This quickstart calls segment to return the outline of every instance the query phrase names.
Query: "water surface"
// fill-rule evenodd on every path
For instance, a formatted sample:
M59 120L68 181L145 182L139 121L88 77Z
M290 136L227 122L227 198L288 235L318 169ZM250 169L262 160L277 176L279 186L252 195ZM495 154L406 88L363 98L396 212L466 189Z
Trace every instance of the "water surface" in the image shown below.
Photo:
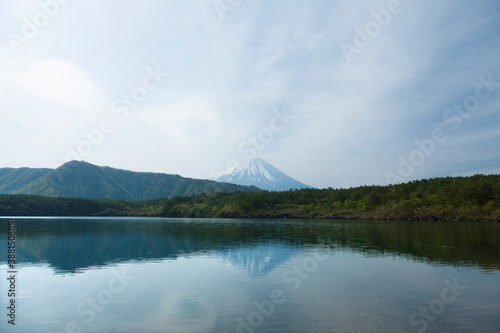
M312 332L500 332L500 225L445 222L271 220L120 218L2 218L0 222L0 309L7 308L7 222L15 219L17 226L17 314L15 327L8 324L5 309L1 311L0 332Z

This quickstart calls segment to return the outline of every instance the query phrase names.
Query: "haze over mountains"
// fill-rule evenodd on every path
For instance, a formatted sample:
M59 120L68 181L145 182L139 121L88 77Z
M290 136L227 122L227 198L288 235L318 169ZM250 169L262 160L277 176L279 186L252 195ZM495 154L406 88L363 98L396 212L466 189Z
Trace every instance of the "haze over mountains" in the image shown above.
M56 197L80 197L94 199L144 200L218 192L254 192L260 190L255 187L243 186L206 180L186 178L177 175L143 172L136 172L94 165L83 161L70 161L56 169L8 168L0 168L0 194L23 194L40 195Z
M254 185L261 189L272 191L286 191L291 189L314 188L304 184L290 177L262 159L258 158L251 158L216 176L212 179L219 182L226 182L241 185Z

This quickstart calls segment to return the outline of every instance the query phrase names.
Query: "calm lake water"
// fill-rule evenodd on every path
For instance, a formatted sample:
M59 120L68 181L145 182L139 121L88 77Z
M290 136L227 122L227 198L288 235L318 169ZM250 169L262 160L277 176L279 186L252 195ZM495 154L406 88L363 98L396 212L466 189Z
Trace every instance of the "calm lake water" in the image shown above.
M374 221L255 220L127 218L1 218L0 223L0 332L44 332L362 332L500 332L500 224ZM17 274L16 279L16 326L9 325L6 310L8 305L7 226L8 221L16 221Z

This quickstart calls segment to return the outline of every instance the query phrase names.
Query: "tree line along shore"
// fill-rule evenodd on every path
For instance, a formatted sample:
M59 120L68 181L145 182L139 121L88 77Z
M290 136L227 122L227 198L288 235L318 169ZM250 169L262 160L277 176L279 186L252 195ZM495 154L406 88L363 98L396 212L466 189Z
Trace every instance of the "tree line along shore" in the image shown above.
M345 189L307 189L278 192L263 191L259 192L214 193L189 196L177 196L170 198L141 201L134 201L103 199L95 199L4 194L0 196L0 216L142 216L210 218L292 218L353 219L420 220L473 221L491 221L500 222L500 175L475 175L468 177L450 177L419 180L402 184L382 186L364 186Z

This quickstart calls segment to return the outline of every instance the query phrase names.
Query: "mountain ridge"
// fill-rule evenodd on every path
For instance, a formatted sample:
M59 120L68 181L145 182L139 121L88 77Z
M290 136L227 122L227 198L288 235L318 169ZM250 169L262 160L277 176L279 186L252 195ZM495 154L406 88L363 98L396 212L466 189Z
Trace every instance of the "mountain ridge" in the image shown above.
M0 190L5 189L0 193L9 194L26 194L56 197L79 197L93 199L138 200L145 200L219 192L250 192L261 191L257 188L207 180L188 178L170 174L147 172L139 172L114 168L107 166L99 166L83 161L70 161L55 169L0 168ZM12 179L17 173L19 177L19 182Z
M21 187L26 185L48 173L54 169L46 168L31 168L24 167L20 168L0 168L0 194L6 194Z

